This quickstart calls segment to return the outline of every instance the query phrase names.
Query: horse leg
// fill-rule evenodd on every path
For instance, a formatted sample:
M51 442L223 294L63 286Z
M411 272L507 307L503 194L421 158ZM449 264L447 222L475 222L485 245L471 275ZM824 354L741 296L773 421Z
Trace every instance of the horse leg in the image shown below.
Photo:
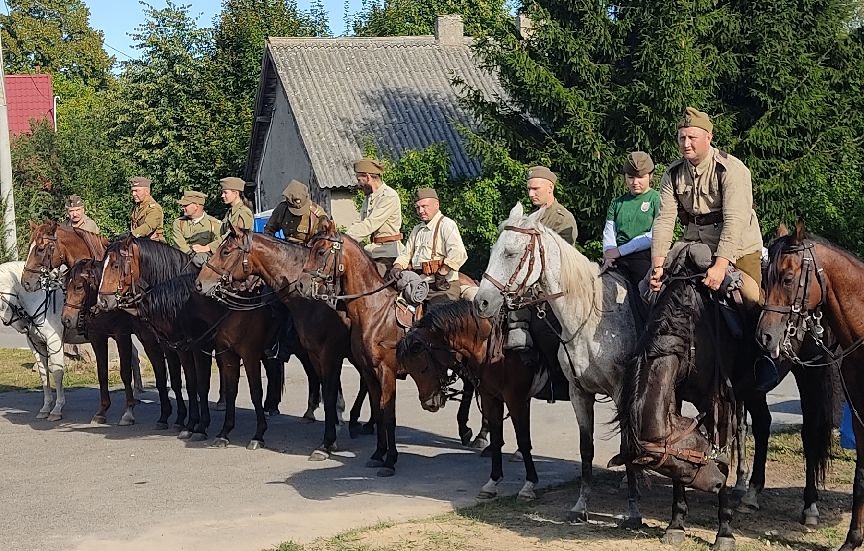
M266 413L271 416L276 416L280 414L279 407L284 389L285 381L285 364L282 360L274 359L261 359L267 376L267 389L263 407Z
M381 386L377 379L369 376L366 385L370 400L370 405L373 409L372 415L376 422L378 430L376 437L376 448L366 465L367 468L382 468L384 464L384 456L387 450L386 433L382 430L381 421L382 416L381 409L381 397L382 393Z
M108 337L102 334L95 334L90 332L90 342L93 349L96 361L97 373L100 390L100 407L96 414L91 418L91 423L104 424L107 422L107 413L111 404L109 389L108 374Z
M577 418L580 435L580 449L581 475L580 494L578 500L568 514L568 520L576 522L588 522L588 502L590 497L593 472L594 445L593 441L594 419L594 395L586 393L571 384L570 392L572 405Z
M340 381L342 359L338 357L329 358L326 354L318 357L323 366L322 385L325 419L325 430L323 442L309 457L309 461L318 461L328 459L332 451L336 450L336 428L338 420L338 401L341 388Z
M134 390L132 363L132 350L133 346L130 334L122 334L114 337L118 351L120 363L120 375L124 385L126 401L126 407L118 423L119 426L128 426L135 423L134 412L134 408L136 401Z
M296 354L307 376L308 384L308 391L307 408L300 421L311 422L316 421L315 414L315 410L318 408L321 401L321 380L311 363L307 354L304 352Z
M140 359L137 348L133 344L131 350L131 371L134 384L134 393L136 398L144 392L143 382L142 380Z
M224 371L222 368L222 360L221 355L216 355L216 361L219 374L219 388L217 401L214 407L214 411L224 411L226 407L226 399L225 392L226 382L224 378ZM208 413L209 411L209 396L207 396L204 401L208 403ZM209 382L208 387L209 389Z
M480 395L483 413L488 421L490 441L489 448L492 460L492 467L489 481L483 486L478 494L477 498L481 500L493 499L498 496L497 486L503 478L503 467L502 448L504 443L503 432L504 405L501 400L482 391Z
M825 369L793 369L799 391L803 420L801 434L805 460L805 473L806 481L803 498L804 506L799 521L806 526L818 526L819 514L817 504L819 497L817 485L824 482L825 474L830 454L831 436L833 425L833 401L826 400L827 396L833 396L832 372L834 368L830 367Z
M759 510L758 498L765 486L765 473L767 457L768 440L770 435L771 415L767 402L765 393L750 391L744 397L745 408L750 412L752 420L752 431L754 439L754 454L750 479L746 493L742 496L737 511L744 513L749 513ZM739 434L739 439L743 438Z
M684 484L679 481L673 481L673 494L672 517L662 539L663 543L677 546L682 544L685 539L685 519L688 513L688 507L686 499L685 488Z
M222 427L213 443L214 447L226 447L229 443L228 435L235 425L236 419L236 399L238 392L240 369L240 357L234 350L226 349L219 352L220 389L224 396L225 402L225 413ZM250 375L250 366L246 365L246 370L254 405L256 404L254 394L252 377ZM260 367L256 364L253 369L258 369L258 382L260 387Z
M381 407L378 426L385 432L385 438L386 452L383 467L378 470L377 475L381 477L389 477L395 475L395 465L398 459L398 452L395 441L396 425L396 384L395 369L387 366L382 366Z
M357 395L351 409L349 419L349 434L352 439L364 434L372 434L373 430L367 432L368 423L361 426L359 420L364 400L365 400L368 394L370 397L370 407L374 408L373 404L375 403L371 396L368 385L361 373L361 377Z
M462 446L467 446L471 443L473 435L473 431L468 425L471 404L475 391L474 385L466 379L462 377L463 386L463 390L457 416L458 432Z
M842 377L846 384L847 399L857 414L853 413L853 426L856 443L856 463L853 487L853 499L851 520L846 539L839 551L851 551L860 547L864 538L864 427L857 417L864 414L864 381L860 377L858 370L860 367L847 359L840 368Z
M153 368L160 405L160 416L156 423L155 428L159 430L169 429L168 420L172 412L172 408L168 391L168 375L165 356L155 339L144 337L138 335L147 356Z
M200 417L200 410L198 396L198 376L195 358L194 354L184 350L180 355L183 372L185 379L189 405L188 410L188 417L185 426L179 433L178 438L183 439L189 439L193 434L196 427L199 423Z
M518 493L516 498L522 501L532 501L536 499L535 486L539 480L531 451L532 449L530 429L530 413L531 398L507 403L516 436L517 447L522 456L526 474L526 481Z
M736 400L736 416L738 423L736 434L736 480L735 491L742 494L746 492L748 486L747 481L748 476L747 463L746 438L748 429L746 408L743 400Z
M736 543L734 535L731 528L731 522L733 514L729 498L729 490L725 482L718 494L718 531L716 535L712 550L717 551L733 551L736 547ZM726 476L728 482L728 466L720 464L719 466Z
M621 524L622 528L635 529L641 529L643 526L643 520L639 506L641 498L641 494L637 477L637 470L630 462L625 465L628 488L628 512Z
M164 348L160 345L166 363L170 381L170 387L174 394L177 405L177 415L174 422L175 429L183 430L188 413L186 402L183 397L182 390L184 369L179 355L174 351ZM187 384L187 393L189 388Z
M33 350L34 354L38 359L37 364L43 391L43 405L37 414L37 419L47 419L53 407L54 402L54 398L52 390L48 380L48 363L47 354L42 351Z
M211 350L206 351L198 350L193 351L194 359L194 367L196 371L198 404L199 410L199 422L196 426L190 439L193 441L203 441L207 439L207 430L210 423L209 400L210 380L212 361ZM220 379L222 370L220 368Z
M476 449L484 449L481 453L481 457L486 457L485 450L489 445L489 425L485 415L481 411L481 428L477 435L471 443L469 447Z
M264 434L267 430L267 426L265 410L262 403L264 393L261 372L262 356L259 348L251 354L244 354L243 361L250 390L250 395L256 416L256 431L254 436L247 446L247 450L253 451L264 447ZM237 388L235 384L227 388L229 392L234 392L236 403L236 398ZM230 405L230 396L226 395ZM236 404L231 404L232 410ZM225 379L227 382L228 378L226 375Z

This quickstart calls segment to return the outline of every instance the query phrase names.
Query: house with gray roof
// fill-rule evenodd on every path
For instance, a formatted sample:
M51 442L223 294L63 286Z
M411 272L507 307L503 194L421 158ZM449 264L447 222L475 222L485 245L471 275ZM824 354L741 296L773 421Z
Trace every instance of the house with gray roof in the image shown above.
M258 212L276 207L286 184L293 178L309 184L312 199L328 210L338 224L348 225L359 217L352 201L357 189L352 163L363 155L364 148L371 143L383 155L396 160L406 151L444 143L450 156L452 176L474 176L480 171L479 162L467 153L457 125L474 126L472 116L459 106L451 80L455 75L490 97L504 94L496 78L478 67L470 50L471 39L463 36L463 24L460 16L440 16L433 36L370 38L269 38L266 43L260 83L256 98L252 136L244 175L248 185L253 186Z

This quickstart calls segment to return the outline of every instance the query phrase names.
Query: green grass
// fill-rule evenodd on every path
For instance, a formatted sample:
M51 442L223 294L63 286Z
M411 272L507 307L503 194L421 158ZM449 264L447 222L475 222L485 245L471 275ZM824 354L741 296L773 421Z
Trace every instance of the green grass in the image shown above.
M0 392L42 389L39 373L31 370L36 359L29 349L0 348ZM77 388L98 386L98 381L95 364L81 361L72 361L67 358L64 371L64 388ZM109 386L121 386L122 382L119 372L119 364L115 360L109 364ZM148 361L143 356L141 360L142 370L142 376L145 380L153 377L153 371ZM49 375L49 384L53 386L53 381Z

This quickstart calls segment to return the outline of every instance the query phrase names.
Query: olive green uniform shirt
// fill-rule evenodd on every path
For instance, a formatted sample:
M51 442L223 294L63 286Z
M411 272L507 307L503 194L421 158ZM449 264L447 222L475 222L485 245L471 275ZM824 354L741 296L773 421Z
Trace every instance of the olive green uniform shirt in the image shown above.
M301 216L294 215L290 211L286 202L282 201L274 210L264 229L266 235L274 236L281 229L286 240L292 242L306 244L312 236L319 232L329 217L324 209L314 202L310 202L310 212Z
M393 188L383 184L374 192L365 197L361 210L361 220L352 224L345 233L359 242L369 238L371 242L363 247L372 258L395 258L401 255L404 248L400 240L386 243L374 243L375 237L386 237L400 234L402 221L401 202L397 192Z
M135 237L148 237L153 240L164 242L164 215L162 207L151 197L142 202L135 205L131 213L130 233Z
M74 224L68 219L64 224L68 227L72 227L93 233L97 235L101 233L99 228L95 221L94 221L89 217L85 214L81 218L78 223Z
M200 245L211 246L214 242L218 242L221 235L221 221L205 213L197 220L193 220L184 215L176 219L173 223L172 228L175 247L185 253L192 253L191 245Z
M574 216L555 199L550 206L546 207L544 211L540 216L538 222L557 233L569 244L575 245L576 239L578 235L577 225Z
M231 204L231 208L224 216L220 227L219 238L210 244L211 252L215 253L218 249L221 243L228 234L230 230L228 225L236 229L254 230L254 216L251 210L243 203L242 199L238 199L235 203Z
M680 159L669 166L661 178L661 208L652 228L652 257L665 257L672 246L673 233L679 205L692 216L722 212L722 222L700 226L691 221L685 229L683 240L705 243L716 256L725 258L733 263L743 256L762 250L762 235L753 205L751 173L742 161L713 147L711 153L695 168L685 159Z

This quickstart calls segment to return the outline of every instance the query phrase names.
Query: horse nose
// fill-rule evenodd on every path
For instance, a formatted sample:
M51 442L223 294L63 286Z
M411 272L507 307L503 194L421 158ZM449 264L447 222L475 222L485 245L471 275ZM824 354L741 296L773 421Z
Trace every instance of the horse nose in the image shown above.
M769 332L761 331L759 337L759 341L762 348L766 350L770 350L773 346L773 336Z
M489 308L489 304L488 300L484 299L476 298L475 296L475 303L479 312L484 312Z
M61 320L64 327L68 328L72 325L71 320L65 317L63 317L62 320Z
M200 293L203 289L203 286L201 282L196 280L195 287L196 291Z

